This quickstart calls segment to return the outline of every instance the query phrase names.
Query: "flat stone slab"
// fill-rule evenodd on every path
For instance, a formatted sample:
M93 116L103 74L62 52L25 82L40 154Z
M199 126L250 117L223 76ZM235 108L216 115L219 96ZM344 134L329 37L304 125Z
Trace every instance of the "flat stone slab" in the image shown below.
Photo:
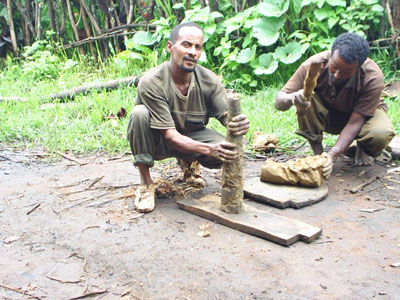
M258 176L244 180L244 195L253 200L283 209L288 207L299 208L311 205L320 201L326 198L328 194L328 189L326 184L316 188L309 188L305 187L281 185L262 182Z
M220 210L220 205L221 201L220 197L213 195L208 195L198 199L191 198L178 200L177 203L179 208L199 216L237 230L266 239L284 246L288 246L300 240L309 243L318 238L323 233L321 229L297 220L279 216L255 207L255 203L246 201L245 207L245 211L239 214L229 214Z

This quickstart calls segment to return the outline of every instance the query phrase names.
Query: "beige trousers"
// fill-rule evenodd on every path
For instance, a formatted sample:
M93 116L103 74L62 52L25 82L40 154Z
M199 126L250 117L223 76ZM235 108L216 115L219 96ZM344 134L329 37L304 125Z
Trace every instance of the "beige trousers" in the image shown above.
M339 135L349 120L349 116L336 112L329 111L327 107L324 106L318 95L314 94L311 101L311 107L309 108L304 116L298 116L299 129L296 133L306 138L311 142L322 142L324 132L337 135ZM382 108L377 108L373 117L367 118L356 139L366 153L374 157L378 156L386 147L395 135L392 124L387 115L386 111Z

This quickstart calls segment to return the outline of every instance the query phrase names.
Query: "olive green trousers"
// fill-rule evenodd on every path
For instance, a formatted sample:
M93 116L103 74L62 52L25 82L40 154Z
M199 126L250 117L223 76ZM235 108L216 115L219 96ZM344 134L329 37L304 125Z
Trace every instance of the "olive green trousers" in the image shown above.
M311 105L303 116L298 116L298 122L299 128L296 133L306 138L311 142L317 143L322 141L324 132L336 135L340 134L343 129L349 120L349 116L336 112L329 111L327 107L324 106L317 94L313 94L311 102ZM374 116L367 118L356 139L358 143L366 153L374 157L379 156L395 135L392 124L388 117L386 111L380 107L376 109Z
M132 153L134 157L133 165L141 164L145 164L151 167L154 165L154 160L160 160L171 157L179 158L189 162L198 160L200 164L208 168L222 168L222 161L214 157L203 155L196 153L183 153L170 148L165 141L159 130L150 128L150 114L147 108L143 105L135 105L132 111L127 131L127 137L129 141ZM204 127L205 128L195 131L182 134L194 140L205 143L216 143L225 140L224 136L217 132Z

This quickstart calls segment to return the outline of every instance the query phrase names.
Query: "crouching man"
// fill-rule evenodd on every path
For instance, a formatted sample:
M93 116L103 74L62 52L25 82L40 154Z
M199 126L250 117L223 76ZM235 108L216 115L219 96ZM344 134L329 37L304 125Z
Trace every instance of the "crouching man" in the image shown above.
M385 148L394 136L392 124L387 115L387 106L381 101L381 93L384 87L384 80L383 73L375 62L368 58L369 50L368 42L360 36L354 33L344 33L337 37L332 46L331 51L325 51L311 57L303 63L277 95L275 103L276 109L283 111L287 110L293 105L306 111L304 115L298 115L298 121L299 129L296 133L306 138L315 154L320 154L325 151L322 144L323 132L339 135L335 145L327 152L328 162L324 168L324 174L327 179L331 173L333 164L339 155L344 154L353 157L355 165L371 165L375 159ZM304 100L303 93L303 85L308 67L313 63L321 63L317 84L310 102ZM357 142L356 147L348 149L353 141Z
M214 117L235 135L245 135L250 125L246 115L238 115L227 125L227 94L218 77L211 71L196 64L200 57L203 45L203 30L195 23L183 23L173 28L166 46L170 56L170 60L146 72L139 82L137 96L128 127L128 138L134 158L134 165L138 167L141 178L141 186L135 201L136 209L141 212L149 212L154 209L155 189L150 173L150 169L153 165L155 160L160 160L170 157L176 157L183 171L185 181L202 187L204 183L199 173L199 163L208 168L220 168L223 162L233 160L236 156L235 145L224 141L224 136L217 132L205 127L210 117Z

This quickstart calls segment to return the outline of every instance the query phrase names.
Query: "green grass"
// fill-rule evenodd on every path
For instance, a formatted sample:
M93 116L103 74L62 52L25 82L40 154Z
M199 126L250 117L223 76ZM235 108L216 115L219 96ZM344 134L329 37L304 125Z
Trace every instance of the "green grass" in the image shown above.
M16 96L29 98L28 102L0 102L0 145L10 145L21 148L44 148L51 152L58 151L71 151L75 153L93 153L97 152L122 153L130 149L126 137L126 130L130 112L132 108L136 94L136 87L122 87L108 92L102 91L94 91L84 96L80 95L67 103L56 102L52 107L44 108L43 105L51 102L45 96L90 82L96 82L128 76L142 74L144 67L121 70L112 62L103 64L97 69L82 62L73 68L64 71L60 71L56 79L33 80L22 71L21 65L8 61L0 76L0 97ZM293 108L285 112L280 112L274 109L274 99L280 87L270 86L263 82L265 88L261 91L250 92L239 89L242 101L242 112L248 115L251 125L249 132L246 137L249 142L254 132L273 133L280 139L280 147L286 148L295 147L305 140L294 133L297 128L296 112ZM389 115L393 122L396 132L400 134L400 97L386 101L389 107ZM105 118L112 113L116 115L122 106L128 112L125 118L112 121ZM211 120L209 126L225 134L225 129L215 120ZM331 146L335 143L336 137L326 134L325 145Z

